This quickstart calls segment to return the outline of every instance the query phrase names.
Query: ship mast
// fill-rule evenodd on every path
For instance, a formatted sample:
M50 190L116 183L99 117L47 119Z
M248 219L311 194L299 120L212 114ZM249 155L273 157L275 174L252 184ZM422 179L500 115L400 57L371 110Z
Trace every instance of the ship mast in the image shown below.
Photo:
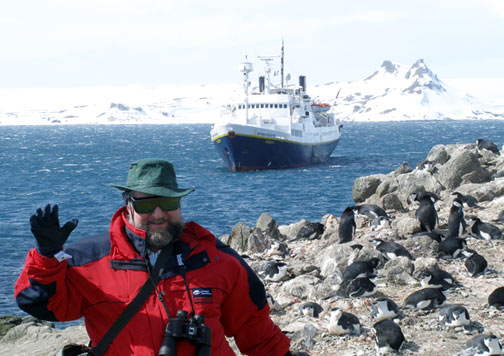
M249 107L248 100L248 89L250 85L249 76L249 72L253 71L253 67L252 63L248 62L241 62L239 66L239 70L243 73L244 77L244 82L243 84L245 92L245 110L246 115L245 116L246 120L245 124L248 123L248 111Z
M281 87L283 90L284 86L284 42L282 38L281 58Z

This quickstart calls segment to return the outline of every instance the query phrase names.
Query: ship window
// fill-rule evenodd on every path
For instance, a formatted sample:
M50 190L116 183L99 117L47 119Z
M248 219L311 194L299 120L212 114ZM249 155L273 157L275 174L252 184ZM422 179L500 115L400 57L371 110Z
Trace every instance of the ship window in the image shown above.
M264 104L260 104L260 108L264 108Z
M278 104L274 104L274 108L278 108Z

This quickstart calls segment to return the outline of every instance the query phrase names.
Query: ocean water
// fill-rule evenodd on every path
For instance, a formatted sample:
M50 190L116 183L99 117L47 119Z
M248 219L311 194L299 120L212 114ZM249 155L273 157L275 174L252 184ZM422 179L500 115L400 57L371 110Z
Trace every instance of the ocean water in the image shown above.
M0 314L24 314L17 307L13 295L15 282L22 268L27 251L36 245L30 231L29 218L38 208L50 203L60 205L60 221L63 223L72 218L79 218L79 224L70 237L70 241L107 230L111 216L122 204L121 193L109 184L124 184L130 162L140 158L159 157L172 161L177 172L179 186L196 188L195 192L184 198L182 204L184 219L198 222L217 236L230 233L233 226L241 221L252 227L263 212L269 212L279 224L290 224L303 219L318 221L328 212L339 217L346 206L353 205L352 186L355 178L376 173L388 173L406 161L413 167L427 155L431 147L437 144L472 143L481 138L492 140L502 147L504 140L504 121L424 121L420 122L344 123L342 140L327 163L300 168L272 171L234 172L228 170L214 149L209 137L210 124L188 125L63 126L0 126L0 242L0 270Z

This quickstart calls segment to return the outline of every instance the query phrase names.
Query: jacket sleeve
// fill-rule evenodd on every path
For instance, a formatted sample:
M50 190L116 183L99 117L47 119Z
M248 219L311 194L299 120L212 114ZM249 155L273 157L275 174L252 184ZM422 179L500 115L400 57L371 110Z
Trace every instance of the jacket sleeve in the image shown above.
M67 271L68 261L65 260L60 262L54 257L49 258L38 253L36 249L31 249L27 256L24 267L15 285L15 298L19 307L26 312L42 320L57 321L68 321L77 319L81 317L82 296L75 291L72 294L72 288L69 288L69 281L67 281Z
M234 272L234 280L229 294L223 304L221 320L227 336L233 336L238 347L242 353L252 356L285 356L289 351L290 341L273 322L270 317L270 310L266 299L264 286L250 266L231 248L219 246L221 251L230 256L231 264L235 264L226 269L229 273Z

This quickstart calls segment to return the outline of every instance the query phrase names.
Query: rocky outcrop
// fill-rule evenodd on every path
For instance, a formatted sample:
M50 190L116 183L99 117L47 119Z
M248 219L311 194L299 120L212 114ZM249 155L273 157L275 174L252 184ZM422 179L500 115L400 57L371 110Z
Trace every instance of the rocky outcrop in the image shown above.
M420 189L439 194L443 192L456 190L467 191L473 189L478 190L481 197L485 196L489 190L497 193L488 192L489 196L496 196L501 190L504 182L498 179L504 167L504 155L499 155L487 150L481 150L474 144L457 144L453 145L436 145L429 152L424 162L430 162L433 167L425 168L417 167L412 170L407 169L408 165L404 163L396 170L387 174L377 174L366 177L357 178L354 182L352 190L352 197L356 204L365 203L372 203L382 206L386 209L397 210L409 205L408 198L410 194Z
M488 305L488 295L498 287L504 286L504 240L480 240L471 234L470 226L461 236L467 244L466 252L476 251L488 261L488 271L473 278L465 266L466 255L455 258L442 257L438 251L440 241L419 232L421 227L414 215L418 205L409 197L412 192L426 191L437 194L440 199L434 204L439 220L435 231L441 234L447 229L448 218L455 191L477 197L479 208L465 209L465 216L474 215L504 231L504 177L498 173L504 169L504 156L480 150L471 144L455 145L438 145L432 148L424 162L413 169L406 163L389 173L358 178L353 185L354 204L373 203L385 209L391 221L390 226L372 227L370 217L356 215L356 236L348 243L339 243L338 227L340 218L332 214L325 215L317 222L302 220L292 224L279 226L270 214L264 213L259 217L255 226L237 223L229 234L219 238L240 253L263 281L269 296L272 318L291 339L293 349L305 351L312 355L375 356L373 321L370 314L371 305L380 297L390 298L400 307L400 315L395 319L406 339L401 354L406 356L419 355L458 355L469 339L483 332L494 334L504 342L504 316L503 311ZM10 328L0 341L0 354L19 355L36 354L53 355L63 344L71 342L87 343L84 327L80 326L59 330L47 325L38 324L33 320L23 323L16 319L9 322ZM439 268L451 274L458 286L445 291L447 304L463 304L470 313L471 324L468 328L447 326L439 321L439 307L426 311L412 309L405 306L405 298L421 288L420 277L424 271ZM352 262L367 260L378 257L379 264L374 281L376 288L375 293L369 296L348 296L343 277L344 271ZM330 311L339 308L358 317L362 327L358 335L335 335L329 330ZM377 239L398 244L406 249L412 257L388 258L374 246ZM278 280L266 277L265 266L272 263L286 263L288 272ZM306 316L299 311L304 302L316 302L324 309L318 317ZM44 342L52 347L43 349Z

